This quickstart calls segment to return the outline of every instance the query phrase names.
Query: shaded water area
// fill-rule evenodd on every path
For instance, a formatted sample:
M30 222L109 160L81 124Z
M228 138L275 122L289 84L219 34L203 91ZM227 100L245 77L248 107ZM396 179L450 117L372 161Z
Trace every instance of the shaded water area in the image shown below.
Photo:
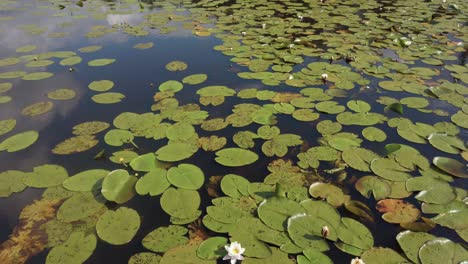
M0 2L0 206L0 263L227 263L225 245L238 240L245 249L243 263L348 263L357 256L368 263L460 263L468 260L467 151L468 127L467 4L461 1L197 1L8 0Z

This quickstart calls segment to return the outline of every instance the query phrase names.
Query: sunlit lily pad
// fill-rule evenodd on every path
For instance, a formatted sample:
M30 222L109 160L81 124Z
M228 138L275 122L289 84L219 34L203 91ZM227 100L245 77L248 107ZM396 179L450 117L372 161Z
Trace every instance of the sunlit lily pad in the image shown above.
M140 195L144 195L148 194L152 196L158 195L164 192L170 185L170 183L167 179L166 174L167 176L167 171L163 169L159 168L155 168L147 173L142 177L138 179L138 181L135 186L136 192Z
M96 197L90 192L76 192L73 196L69 198L62 204L57 212L57 219L61 221L68 222L72 222L87 218L105 209L104 201L101 200Z
M125 207L121 207L114 211L110 210L104 213L99 219L96 224L96 231L98 236L103 240L113 245L122 245L130 242L135 235L138 230L140 226L140 217L137 211L133 209Z
M417 199L428 203L441 204L445 204L455 199L456 197L455 191L453 187L447 182L430 176L424 176L420 177L416 177L406 180L406 189L409 191L421 191L414 197Z
M7 66L15 65L16 64L20 62L21 61L17 58L13 57L9 57L9 58L0 59L0 67Z
M367 149L354 147L349 147L351 148L346 148L342 153L342 157L345 162L351 167L357 170L368 172L370 172L370 165L373 160L377 158L379 158L379 156L373 152Z
M428 140L431 144L431 145L440 150L448 153L455 154L459 154L462 150L466 150L466 147L464 142L460 139L454 136L450 136L445 134L437 133L433 133L429 135Z
M109 171L101 169L93 169L91 170L83 171L73 176L68 178L63 181L63 187L71 191L89 192L93 190L96 186L109 172Z
M16 49L16 52L23 53L27 53L33 51L37 49L37 46L33 45L24 45L26 46L22 46Z
M396 238L400 246L403 250L409 259L416 263L421 263L419 260L418 255L420 247L426 242L435 239L436 237L430 234L423 232L419 232L405 231L398 234Z
M39 67L45 67L50 65L54 63L54 61L48 60L39 60L35 61L31 61L24 65L27 67L32 67L30 68Z
M148 252L139 252L141 253L137 253L131 257L130 258L128 262L128 264L147 264L152 263L156 264L159 263L162 257L154 253Z
M191 222L195 219L188 219L197 211L201 201L200 196L197 192L193 190L177 189L171 187L164 192L162 196L160 201L162 209L167 213L172 216L177 218L186 219Z
M134 176L130 176L126 170L119 169L111 172L107 175L104 178L102 185L101 193L107 200L116 202L117 203L124 203L131 199L135 195L134 186L138 179Z
M358 248L363 249L368 249L372 247L374 243L374 239L371 232L366 226L359 222L351 218L343 217L341 220L341 224L338 230L338 238L345 243Z
M183 89L183 84L178 81L172 80L170 80L163 83L159 86L159 90L162 91L168 91L177 92Z
M48 72L35 72L26 74L21 78L24 80L31 80L29 81L36 80L40 80L52 77L55 74Z
M374 247L364 252L361 257L363 262L368 263L390 264L399 263L405 263L408 261L394 250L389 248L378 247Z
M325 183L317 182L312 184L309 188L309 192L312 197L317 198L326 199L327 202L333 206L337 207L341 205L345 200L346 199L344 194L342 190L338 187L332 184L328 183Z
M295 244L304 249L313 249L319 251L325 251L329 249L327 242L323 239L321 233L322 227L327 225L327 222L317 217L305 214L298 214L289 218L287 222L287 230L289 235ZM334 240L336 240L336 232L333 227L334 235Z
M385 198L389 196L391 192L391 186L385 181L375 176L364 176L357 181L355 185L356 189L364 196L369 199L371 194L374 196L375 200L380 200Z
M160 148L156 151L157 159L161 161L171 162L178 161L191 157L198 149L197 147L186 143L172 143Z
M109 90L113 88L114 84L114 82L110 80L101 80L99 81L95 81L91 82L88 86L88 88L94 91L100 92L104 92Z
M442 262L449 263L462 263L468 259L468 252L466 248L462 245L453 242L448 239L444 238L436 238L436 239L428 241L422 245L419 251L419 258L422 264L430 264Z
M125 97L125 95L120 93L108 92L104 93L103 93L92 96L91 99L95 102L101 104L111 104L121 102Z
M81 63L82 59L82 58L78 56L74 56L72 57L66 58L62 60L61 60L59 64L63 66L70 66L75 65Z
M39 137L39 133L35 131L27 131L25 132L19 133L8 138L4 140L0 143L0 151L14 152L19 151L28 147L35 143Z
M115 59L96 59L88 62L88 66L97 67L101 66L105 66L113 63L117 60Z
M362 134L367 140L372 141L381 142L385 141L387 137L385 132L383 130L373 127L367 127L362 130Z
M247 165L253 163L257 160L258 160L258 155L251 151L243 149L237 148L226 148L216 152L217 157L215 158L216 162L217 162L223 165L231 167L237 167Z
M390 223L404 223L413 222L419 219L421 213L419 209L418 209L413 205L402 200L396 199L386 199L378 202L376 207L378 211L383 213L382 218L386 221Z
M47 264L75 263L82 263L86 261L92 254L96 247L97 241L95 234L90 234L86 235L85 232L77 231L72 233L68 239L62 244L55 247L51 250L47 256L46 261Z
M224 256L226 252L224 246L229 243L228 242L227 238L223 237L211 237L201 243L197 250L197 255L198 257L203 259L212 260L217 259Z
M433 163L440 169L454 176L462 178L468 178L468 174L466 170L466 165L454 159L443 157L436 157L433 159Z
M27 186L23 183L23 178L27 176L27 173L21 171L13 170L9 170L0 173L0 197L7 197L11 195L12 193L19 192L23 191Z

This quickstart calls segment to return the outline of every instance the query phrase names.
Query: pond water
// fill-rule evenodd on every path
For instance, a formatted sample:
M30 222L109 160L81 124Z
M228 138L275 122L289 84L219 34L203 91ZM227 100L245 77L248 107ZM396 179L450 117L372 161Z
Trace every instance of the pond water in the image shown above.
M468 125L467 3L463 1L234 1L40 0L6 0L0 2L0 222L0 261L6 263L228 263L224 246L237 240L245 250L243 263L348 263L357 257L366 263L460 263L468 260L467 151Z

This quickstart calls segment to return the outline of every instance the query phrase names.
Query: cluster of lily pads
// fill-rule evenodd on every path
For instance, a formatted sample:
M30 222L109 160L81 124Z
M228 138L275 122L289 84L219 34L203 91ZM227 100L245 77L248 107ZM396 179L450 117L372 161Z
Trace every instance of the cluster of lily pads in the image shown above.
M28 251L32 256L48 248L46 263L83 263L91 257L98 242L124 246L134 240L137 232L147 232L140 244L147 250L131 256L128 263L212 263L226 255L225 245L237 240L245 250L243 263L333 263L333 252L344 251L350 258L359 257L366 263L458 263L468 260L468 252L463 244L468 238L468 193L462 182L468 177L465 164L468 159L465 130L468 126L467 84L468 66L457 62L467 40L464 30L466 3L396 1L392 3L371 1L357 5L352 1L223 1L183 1L183 7L172 1L150 4L127 0L116 13L134 13L136 7L142 14L142 22L134 25L126 23L93 26L85 36L94 39L113 33L143 37L152 33L165 34L190 29L195 37L216 37L223 43L214 47L238 65L230 67L240 78L259 81L261 87L239 89L210 83L209 74L183 74L191 64L178 60L164 62L167 73L157 86L153 102L145 113L123 112L111 120L94 120L75 125L67 138L57 143L51 153L58 155L69 155L92 150L102 141L106 144L102 151L95 150L95 159L109 159L115 170L91 169L70 176L63 166L52 164L37 166L30 171L8 170L0 173L0 197L8 197L29 188L45 189L40 202L24 209L19 221L34 222L19 229L35 237L46 237ZM36 81L55 77L53 72L41 71L57 62L71 72L84 64L78 53L100 52L102 46L93 45L70 51L35 53L36 45L24 45L16 49L18 57L0 58L0 79ZM31 130L9 135L16 127L16 119L0 119L0 151L15 152L28 148L39 139L39 132ZM159 203L171 224L150 230L140 230L144 214L130 207L129 202L137 196L149 196ZM46 113L62 100L73 100L77 93L71 89L57 89L47 94L47 99L25 107L20 113L30 119ZM88 84L93 102L101 104L119 103L128 95L110 91L115 85L113 80L94 80ZM379 219L398 227L398 248L383 247L373 240L381 234L375 226ZM86 9L95 20L105 18L102 13L90 11L103 3L90 0L64 5L51 1L58 17L68 15L61 10L79 11ZM261 181L250 181L248 173L243 174L242 167L267 163L268 175L256 175ZM113 58L98 58L85 62L89 68L121 63ZM19 25L26 34L41 35L47 31L35 25ZM148 52L155 47L153 41L134 44L135 52ZM205 175L205 166L222 166L225 175ZM180 93L188 91L199 100L184 104ZM10 92L14 83L1 82L0 94ZM201 153L214 163L200 164L193 157ZM13 97L0 95L0 104L6 107ZM448 231L446 237L429 234L434 230ZM211 197L211 205L205 207L202 202L206 195ZM149 152L139 147L148 144L156 148ZM38 211L39 221L29 211ZM14 252L15 245L2 250ZM65 37L60 31L50 36ZM9 2L0 5L8 11ZM23 65L25 70L9 69Z

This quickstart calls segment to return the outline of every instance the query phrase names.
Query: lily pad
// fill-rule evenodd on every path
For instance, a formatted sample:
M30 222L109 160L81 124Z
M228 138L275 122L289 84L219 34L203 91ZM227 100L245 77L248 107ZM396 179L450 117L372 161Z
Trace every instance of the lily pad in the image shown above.
M90 170L84 171L77 174L64 180L63 183L63 187L71 191L89 192L93 190L96 186L109 172L109 171L101 169L92 169Z
M91 99L95 102L101 104L111 104L121 102L125 97L125 95L120 93L108 92L104 93L103 93L92 96Z
M35 131L28 131L20 133L19 133L12 136L6 139L2 142L0 144L0 151L14 152L22 150L30 146L36 142L39 137L39 133Z
M77 231L72 233L68 239L64 243L53 248L52 249L47 256L46 261L47 264L77 263L82 263L86 261L92 254L96 247L97 241L95 234L90 234L86 235L85 232Z
M160 148L156 151L156 158L161 161L171 162L183 160L188 158L192 156L198 149L197 147L186 143L172 143Z
M363 249L369 249L374 245L374 240L371 232L366 226L359 222L351 218L343 217L341 220L341 224L338 230L338 238L345 243L358 248Z
M117 60L115 59L108 59L104 58L102 59L96 59L88 62L88 66L97 67L101 66L105 66L113 63Z
M91 216L97 213L106 209L104 201L96 197L90 192L79 192L74 194L63 203L60 207L57 212L57 219L64 222L74 222Z
M197 250L197 256L200 258L208 260L214 260L224 256L226 253L224 246L229 243L228 242L227 238L223 237L211 237L201 243Z
M181 61L172 61L165 66L167 70L172 71L182 71L186 69L188 67L186 63Z
M315 182L309 188L309 192L312 197L317 198L326 199L326 201L330 204L335 207L337 207L344 203L344 202L346 198L342 190L338 187L334 185L329 183Z
M144 247L152 251L157 252L165 252L172 248L182 245L186 244L189 240L185 235L186 235L188 231L185 227L172 225L165 227L160 227L147 234L143 239L142 243Z
M163 83L159 86L159 90L163 92L166 91L177 92L183 89L183 84L178 81L174 80L170 80Z
M134 45L133 48L143 50L152 48L154 45L154 43L152 42L146 42L144 43L139 43Z
M44 101L46 102L39 102L26 107L21 111L21 114L26 115L32 117L40 115L48 112L52 109L54 105L53 103L49 101Z
M396 238L400 246L403 250L408 258L412 261L418 264L420 263L418 256L420 247L426 242L435 239L436 237L430 234L423 232L419 232L405 231L398 234Z
M167 171L163 169L159 168L155 168L147 173L142 177L138 179L138 181L135 186L136 192L140 195L144 195L148 194L152 196L158 195L164 192L170 185L170 183L167 179L166 174L167 176Z
M66 58L60 61L60 65L65 66L70 66L75 65L81 63L82 59L82 58L78 56L74 56L72 57Z
M110 124L105 122L99 121L89 121L74 126L73 128L73 132L71 132L75 135L93 135L103 131L110 127Z
M289 235L295 244L304 249L313 249L319 251L327 251L329 247L326 241L322 237L321 233L322 227L327 225L327 222L319 218L305 214L299 214L293 216L288 219L287 226L287 230ZM336 241L336 231L334 231L334 238Z
M462 150L466 150L465 143L457 137L439 133L433 133L429 135L428 140L431 144L431 145L440 150L448 153L455 154L459 154Z
M9 170L0 173L0 197L7 197L14 193L23 191L27 186L23 183L23 179L27 176L27 173L21 171L13 170Z
M243 149L237 148L227 148L216 152L217 157L215 158L216 162L217 162L225 166L232 167L237 167L246 165L251 164L258 160L258 155L255 153L251 151Z
M453 242L448 239L444 238L438 238L427 242L423 244L419 250L419 258L422 264L431 264L443 262L444 263L462 263L468 259L468 252L466 248L459 244Z
M433 159L433 163L440 169L454 176L462 178L468 178L468 174L466 170L466 165L454 159L443 157L436 157Z
M281 197L272 197L262 202L257 209L259 218L268 226L273 229L281 231L285 230L287 225L287 221L289 217L297 214L304 213L305 211L302 206L298 203L289 199Z
M75 136L67 139L62 142L57 144L52 150L52 153L60 155L67 155L86 151L92 148L98 144L99 142L95 137L94 135L81 135L79 136Z
M379 212L383 213L382 218L386 221L390 223L406 223L413 222L419 219L421 213L419 209L418 209L413 205L402 200L396 199L386 199L378 202L376 207Z
M162 209L167 213L172 216L179 218L189 218L197 211L201 201L200 196L197 192L193 190L177 189L171 187L164 192L162 196L160 201Z
M57 90L50 92L47 95L48 98L54 100L69 100L75 97L76 96L76 92L74 90L68 89L57 89Z
M16 124L17 123L15 119L6 119L4 120L0 120L0 135L6 134L7 133L11 131L15 128Z
M55 74L48 72L35 72L26 74L21 78L24 80L31 80L29 81L36 80L40 80L52 77Z
M167 178L170 183L175 186L183 189L194 190L201 188L205 180L205 176L202 170L198 167L194 165L190 164L181 164L176 167L170 168L167 173Z
M401 263L407 263L408 261L403 257L395 251L393 249L380 247L376 247L368 250L363 253L361 257L363 262L368 263L390 264Z
M189 76L188 76L183 79L182 82L183 83L187 84L194 85L202 83L207 80L207 75L205 74L194 74Z
M98 80L100 81L95 81L91 82L88 86L88 88L94 91L100 92L104 92L109 90L113 88L114 84L114 82L110 80Z
M107 175L104 178L102 185L101 193L107 200L116 202L117 203L124 203L131 199L135 195L134 186L138 179L134 176L130 176L126 170L119 169L111 172Z
M104 213L99 219L96 224L96 230L98 237L112 245L121 245L129 243L133 238L138 230L140 226L140 217L137 211L130 208L125 207L121 207L114 211L110 210Z

